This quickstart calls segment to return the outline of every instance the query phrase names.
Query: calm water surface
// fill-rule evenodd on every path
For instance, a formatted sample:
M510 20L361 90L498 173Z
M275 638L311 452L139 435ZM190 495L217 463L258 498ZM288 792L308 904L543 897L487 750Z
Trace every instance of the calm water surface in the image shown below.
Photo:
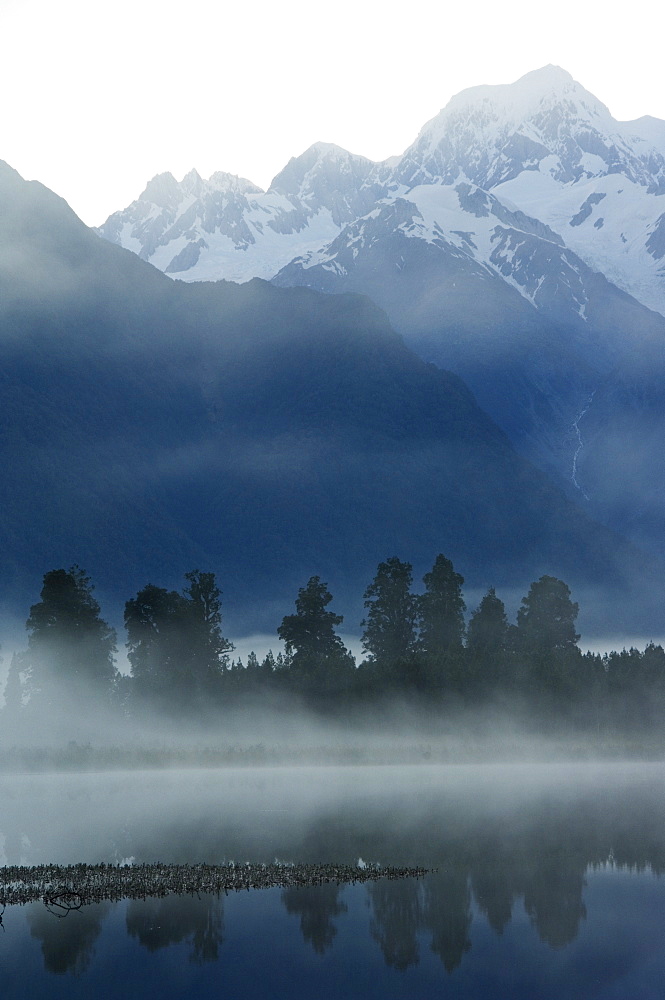
M104 998L164 997L285 998L461 998L662 1000L665 993L665 818L665 767L661 765L578 765L258 769L0 777L0 859L3 863L161 861L371 861L388 865L423 864L438 869L423 879L363 884L95 904L61 917L40 904L5 909L0 934L0 978L3 1000L31 997Z

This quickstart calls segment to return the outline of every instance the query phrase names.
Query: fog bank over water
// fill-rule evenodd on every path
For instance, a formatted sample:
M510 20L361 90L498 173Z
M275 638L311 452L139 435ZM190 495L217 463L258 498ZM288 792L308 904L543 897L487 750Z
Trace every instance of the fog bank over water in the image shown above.
M10 864L142 861L188 862L334 860L380 862L384 864L443 860L446 850L458 849L468 836L468 848L493 840L507 847L533 837L535 842L566 840L572 849L587 840L588 862L606 860L612 852L621 864L619 836L640 830L645 846L665 821L662 793L663 764L618 763L608 764L543 764L363 767L243 768L85 774L0 776L0 792L6 806L0 818L0 862ZM664 858L652 853L648 863L660 869Z
M86 995L105 995L117 979L122 986L108 995L157 995L154 978L164 969L160 983L187 980L182 996L217 996L221 980L239 996L269 998L265 983L287 983L286 996L318 996L323 972L330 997L487 997L487 981L508 986L502 995L557 1000L563 996L658 996L662 979L660 942L662 917L663 830L665 826L664 764L590 764L233 768L53 775L0 775L0 864L263 864L423 866L432 871L422 879L382 880L370 885L311 887L149 898L126 904L75 905L75 912L35 902L3 912L3 988L10 999L25 997L25 982L43 966L46 974L77 976L63 983L69 993L93 985ZM30 994L49 996L56 986L51 978ZM633 989L602 990L617 984Z

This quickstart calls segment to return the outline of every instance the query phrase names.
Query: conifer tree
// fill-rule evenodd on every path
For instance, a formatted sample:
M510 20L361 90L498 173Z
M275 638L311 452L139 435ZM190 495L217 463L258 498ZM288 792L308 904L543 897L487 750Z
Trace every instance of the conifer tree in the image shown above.
M91 694L106 696L110 694L116 675L114 656L116 649L116 631L100 617L100 608L92 593L93 589L90 579L80 567L74 566L68 570L58 569L45 574L39 602L32 606L26 625L29 635L26 663L30 672L31 687L36 697L44 703L62 696L65 700Z
M124 618L128 639L127 643L128 655L136 692L139 696L164 704L185 697L188 701L192 693L186 689L186 673L185 664L188 652L186 637L183 633L183 624L187 618L186 599L175 591L148 584L135 597L126 602Z
M335 632L335 628L342 623L343 617L325 609L333 599L328 587L318 576L312 576L304 588L300 588L296 602L296 613L284 617L277 631L280 638L285 643L286 661L296 676L311 679L309 686L325 690L338 682L340 673L348 672L354 665L353 657L345 648L341 639Z
M185 575L187 583L182 594L149 584L125 605L125 623L128 635L128 657L139 694L179 709L219 697L221 680L229 665L228 654L234 646L222 636L221 593L216 584L214 574L195 570Z
M214 692L221 676L228 665L228 655L235 647L222 634L221 592L216 583L215 574L208 572L202 572L197 569L184 575L188 585L183 591L186 602L183 609L187 621L182 623L187 633L187 640L189 647L188 661L196 693L203 696Z
M562 580L545 575L532 585L517 614L517 653L522 675L521 683L522 691L532 708L546 724L553 725L556 718L559 722L565 717L570 718L580 699L582 657L577 644L580 635L574 630L579 606L571 600L569 587Z
M544 575L536 582L532 583L529 592L522 600L517 616L517 624L521 645L524 649L539 653L548 653L557 650L571 650L575 648L580 636L575 630L575 624L579 609L578 604L572 601L569 587L562 581L549 575Z
M473 654L488 657L499 655L505 652L508 641L509 627L504 604L496 595L494 587L491 587L482 599L480 604L471 617L468 628L467 637L467 647Z
M439 553L431 571L424 576L425 592L419 599L420 639L420 647L427 656L438 656L460 651L463 644L465 628L464 616L465 604L462 594L463 577L455 571L452 562L443 555Z
M483 597L477 609L473 613L468 624L466 655L469 687L473 689L476 697L493 691L495 695L501 693L501 687L507 685L512 689L515 683L510 670L509 649L511 645L510 636L515 629L508 623L504 604L497 596L492 586Z
M389 665L412 656L416 648L416 627L418 608L417 598L411 593L412 575L412 565L392 557L379 564L375 578L364 593L364 604L367 611L366 617L361 624L364 628L362 643L372 662Z

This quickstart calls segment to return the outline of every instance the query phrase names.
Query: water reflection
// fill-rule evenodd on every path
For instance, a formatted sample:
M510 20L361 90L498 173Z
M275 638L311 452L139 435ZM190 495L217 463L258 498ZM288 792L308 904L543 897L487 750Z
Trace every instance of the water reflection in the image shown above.
M310 944L317 954L322 954L332 947L337 931L333 918L347 912L347 907L340 899L342 887L331 884L321 886L288 888L282 892L281 898L288 914L300 915L300 927L304 941Z
M336 952L342 926L364 927L367 946L379 952L386 968L405 974L433 955L448 976L473 956L474 927L482 920L496 937L507 934L516 912L526 916L539 941L553 949L564 949L575 941L587 917L585 890L588 872L607 866L657 875L665 870L665 798L662 794L665 767L619 766L601 768L477 769L348 769L344 772L301 772L295 785L293 773L191 774L185 782L182 775L70 776L65 779L2 779L0 823L6 863L66 862L133 859L143 861L301 860L354 862L360 857L389 864L422 864L438 869L424 880L379 881L353 891L334 885L277 891L285 922L298 929L307 950L321 956ZM224 943L232 926L223 895L139 900L125 904L125 934L143 950L153 954L180 945L192 964L216 963L227 954ZM37 904L25 908L30 936L40 944L44 967L49 973L83 974L90 965L95 945L114 906L98 903L62 917ZM350 899L365 901L352 912Z
M79 910L65 912L60 914L38 904L28 906L27 919L31 936L40 942L45 971L57 974L71 973L76 975L82 973L89 965L94 952L94 945L101 932L103 919L107 916L112 904L108 903L99 903L84 907Z
M370 888L372 912L371 935L380 946L387 965L403 970L418 963L419 954L416 936L419 924L419 894L417 888L405 882L392 884L388 883L378 883Z
M186 941L190 944L189 960L196 963L211 962L218 960L220 946L223 940L224 924L223 902L220 897L207 895L202 897L184 896L172 896L161 898L131 901L127 906L126 927L129 935L136 938L141 945L151 952Z

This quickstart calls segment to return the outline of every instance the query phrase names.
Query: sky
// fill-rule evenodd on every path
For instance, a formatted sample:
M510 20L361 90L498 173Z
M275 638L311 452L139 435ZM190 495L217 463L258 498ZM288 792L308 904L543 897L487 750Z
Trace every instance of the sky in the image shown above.
M628 120L648 114L665 119L665 88L662 82L662 42L665 13L656 3L611 6L605 2L560 0L555 4L536 4L531 0L479 1L472 5L431 0L393 6L375 0L219 2L208 0L58 0L0 0L0 156L28 179L37 179L65 198L86 224L97 225L136 198L154 174L170 170L178 180L194 166L205 178L218 169L240 174L265 187L286 162L319 139L378 160L404 151L427 121L458 91L479 84L508 83L550 62L562 66L609 107L616 119Z

